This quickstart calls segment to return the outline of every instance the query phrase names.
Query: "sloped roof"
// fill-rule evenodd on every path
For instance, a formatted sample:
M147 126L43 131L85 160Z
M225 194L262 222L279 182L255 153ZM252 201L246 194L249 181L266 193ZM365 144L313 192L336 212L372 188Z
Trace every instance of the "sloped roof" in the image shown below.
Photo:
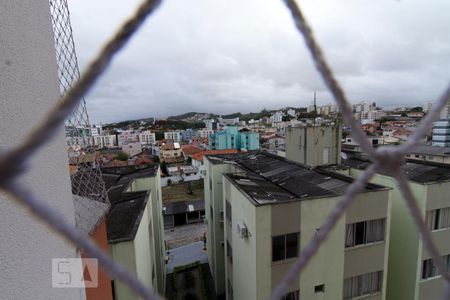
M223 159L221 163L226 163L233 162L237 164L242 172L238 174L227 174L226 176L232 180L232 182L254 200L256 205L270 204L289 201L296 201L300 200L326 196L332 197L342 195L353 180L352 178L328 171L316 169L312 169L298 163L264 152L256 152L245 155L241 155L237 154L233 155L208 157L208 159L214 158ZM381 189L385 189L384 187L370 183L365 185L365 191Z
M225 149L223 150L208 150L197 153L191 156L192 158L193 159L199 161L203 161L203 157L206 155L212 155L231 154L237 153L240 151L237 149Z
M204 150L196 146L192 145L182 145L181 147L183 151L184 154L189 155L190 155L204 151Z
M159 169L159 164L147 165L130 166L107 168L102 168L103 178L108 192L108 196L111 203L111 208L106 219L108 243L115 243L124 241L133 240L135 236L142 218L143 213L148 200L149 191L135 192L126 192L129 185L135 178L150 177L156 176Z

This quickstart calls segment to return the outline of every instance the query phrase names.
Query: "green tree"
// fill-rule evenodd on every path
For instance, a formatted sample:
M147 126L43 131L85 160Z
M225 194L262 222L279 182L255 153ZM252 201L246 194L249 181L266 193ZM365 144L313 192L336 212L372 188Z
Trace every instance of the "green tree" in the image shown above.
M118 152L115 158L118 160L123 161L127 161L129 157L128 154L122 151L121 151L119 152Z
M160 163L161 172L165 175L168 176L167 163L164 161Z
M164 139L164 132L158 131L157 131L155 133L155 138L156 140L160 140Z

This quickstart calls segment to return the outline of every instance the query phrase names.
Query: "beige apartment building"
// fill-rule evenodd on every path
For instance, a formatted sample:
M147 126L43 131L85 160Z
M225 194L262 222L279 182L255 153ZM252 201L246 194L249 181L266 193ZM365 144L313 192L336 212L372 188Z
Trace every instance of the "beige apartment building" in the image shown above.
M113 260L123 266L150 288L161 295L165 293L166 268L165 261L165 248L162 211L162 203L159 165L134 166L102 168L103 176L111 203L111 208L107 218L107 233L110 250ZM139 299L126 285L119 281L113 281L115 300Z
M425 248L404 200L397 187L393 178L382 174L376 174L371 182L391 187L392 208L391 213L392 219L391 226L389 254L389 273L387 277L387 299L410 300L442 300L445 290L445 282L439 274L429 254ZM439 164L414 160L408 160L403 168L408 179L409 185L421 211L426 224L431 232L432 239L450 270L450 166L443 164ZM348 158L345 162L349 167L347 174L353 177L357 177L370 162L358 158L348 152Z
M207 156L205 160L205 207L208 226L208 254L217 294L226 294L227 299L267 299L273 290L307 244L315 235L350 183L352 178L328 171L313 170L294 162L262 152L242 154ZM386 280L388 257L390 217L390 189L370 183L346 211L318 252L291 286L283 299L352 299L362 297L366 299L386 299Z

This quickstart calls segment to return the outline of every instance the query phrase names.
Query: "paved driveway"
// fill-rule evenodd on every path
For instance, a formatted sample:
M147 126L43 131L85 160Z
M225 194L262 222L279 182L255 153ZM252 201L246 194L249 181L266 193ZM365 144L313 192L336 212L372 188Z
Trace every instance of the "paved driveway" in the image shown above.
M172 273L174 267L179 266L185 265L196 261L200 261L200 263L206 263L208 262L206 250L203 250L203 242L197 242L191 244L172 249L170 251L169 257L169 261L167 265L167 274Z

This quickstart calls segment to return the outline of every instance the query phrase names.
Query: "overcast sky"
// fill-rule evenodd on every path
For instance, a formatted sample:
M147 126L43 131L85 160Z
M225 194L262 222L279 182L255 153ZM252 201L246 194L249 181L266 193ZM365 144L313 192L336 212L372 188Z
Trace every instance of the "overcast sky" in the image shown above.
M331 98L314 68L301 38L295 29L289 14L281 0L167 0L149 19L120 54L86 99L91 120L105 122L154 116L161 118L190 111L209 112L221 114L256 111L292 106L298 107L310 105L316 90L319 104L331 103ZM352 102L368 100L385 107L408 105L419 105L437 98L450 80L450 0L376 0L306 0L299 2L331 64ZM82 70L98 50L100 46L140 2L135 0L69 0L72 24L80 69Z

